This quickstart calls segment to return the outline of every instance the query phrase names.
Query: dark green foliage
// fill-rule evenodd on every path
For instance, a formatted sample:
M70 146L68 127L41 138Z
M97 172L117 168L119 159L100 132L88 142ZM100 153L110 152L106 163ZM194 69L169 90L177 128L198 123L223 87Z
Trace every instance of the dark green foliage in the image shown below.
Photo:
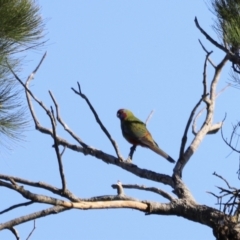
M39 7L35 3L34 1L26 0L0 0L0 51L5 54L12 53L19 48L26 48L25 44L29 44L33 47L42 36L43 24L39 11Z
M234 52L238 52L240 48L240 0L211 0L213 11L217 18L216 23L214 26L215 30L219 33L220 37L223 41L223 44L229 49Z
M0 144L6 146L6 142L10 139L20 139L24 130L27 125L27 110L21 100L21 96L24 92L19 90L20 85L13 79L8 67L9 65L15 72L19 69L22 57L19 53L38 46L44 43L39 41L43 36L43 31L44 25L39 10L40 10L35 1L27 0L0 0L0 140Z

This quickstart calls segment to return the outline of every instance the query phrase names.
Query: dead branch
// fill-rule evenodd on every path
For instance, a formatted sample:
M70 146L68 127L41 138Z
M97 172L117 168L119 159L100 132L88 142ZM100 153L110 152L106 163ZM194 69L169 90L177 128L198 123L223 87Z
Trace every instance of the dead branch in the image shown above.
M203 95L203 99L207 106L207 111L205 119L202 126L195 136L191 144L190 145L178 161L174 169L174 175L182 176L182 172L184 167L199 146L201 142L207 134L211 128L213 119L215 104L216 94L216 90L217 84L219 80L222 69L228 60L228 56L226 55L220 63L216 66L214 75L210 85L210 91L209 98ZM206 59L205 57L205 61L206 63ZM205 80L202 81L205 82ZM191 114L190 117L192 116Z
M16 204L0 212L0 215L12 210L19 207L26 206L30 205L34 203L33 201L27 201L29 202L19 203L21 204Z
M10 227L9 229L13 234L16 238L17 240L21 240L20 239L19 235L17 231L14 227Z
M122 184L119 180L116 185L113 186L116 186L118 195L123 196L125 195L124 192Z
M99 196L83 199L82 198L82 202L91 202L108 201L116 201L120 200L125 201L131 200L129 201L139 201L141 200L131 197L127 196L123 193L122 195L121 193L117 195L111 195ZM118 185L116 184L115 184L116 186Z
M0 179L1 179L12 182L10 181L12 180L17 183L20 183L25 185L34 187L39 188L41 188L49 191L60 196L63 196L68 199L74 202L80 201L78 200L80 199L73 194L73 193L66 189L64 196L62 193L62 190L49 184L42 182L36 182L30 181L25 179L12 176L8 176L6 175L0 174Z
M59 139L59 144L60 144L69 148L75 151L80 152L86 155L90 155L96 158L101 160L106 163L115 165L116 166L120 167L125 170L132 173L137 176L147 179L162 183L171 186L175 185L174 184L172 179L169 175L157 173L153 171L139 168L138 166L131 163L123 162L119 162L117 158L113 156L95 148L89 147L85 149L79 146L70 144L66 141L61 139Z
M61 206L65 208L87 209L94 209L113 208L117 208L121 207L126 208L133 208L142 211L146 211L147 209L147 205L140 201L133 200L119 201L118 200L114 201L106 201L106 199L104 195L102 200L99 196L97 202L83 201L76 202L72 202L66 201L51 197L41 194L37 194L30 192L32 191L25 190L23 186L9 184L2 181L0 181L0 186L6 187L10 189L14 190L23 196L24 198L29 199L35 202L48 204L56 206ZM0 224L0 228L1 230L1 226Z
M195 17L194 21L196 26L200 31L207 39L208 40L215 46L220 49L226 53L228 53L227 49L222 46L222 45L217 42L206 33L201 27L198 22L197 17Z
M184 132L182 139L181 145L180 147L179 160L182 157L184 152L187 141L187 135L189 128L194 116L197 109L200 105L202 101L202 98L200 98L200 99L195 106L191 112L191 114L190 115L186 126Z
M59 107L56 100L55 99L51 91L49 91L49 93L54 103L56 110L56 116L59 123L63 126L64 130L68 132L82 147L87 147L87 146L81 139L81 138L76 135L65 123L62 119L60 115L60 112Z
M71 192L67 189L66 189L64 194L63 195L62 189L60 189L49 184L42 182L35 182L20 178L12 176L8 176L6 175L0 174L0 179L1 179L12 182L11 181L13 180L16 183L20 183L25 185L34 187L39 188L41 188L49 191L53 193L66 198L74 202L81 200L77 197Z
M30 232L26 240L29 240L31 236L36 228L36 223L35 225L36 220L34 219L33 223L34 221L34 223L32 231Z
M137 189L151 192L156 193L167 199L171 201L175 198L174 197L168 193L158 188L152 187L147 187L143 185L131 184L122 184L123 189L124 188L131 189ZM112 185L113 188L117 188L117 185L115 184Z
M227 180L220 175L215 172L214 171L213 175L221 179L225 182L229 189L236 190L238 190L234 187L231 187Z
M115 150L116 153L119 160L119 161L123 161L123 158L122 158L116 142L111 136L107 129L106 128L101 121L97 113L92 105L86 95L84 95L81 91L81 87L78 81L78 91L73 88L71 88L74 92L86 101L94 116L96 120L96 121L102 130L108 138L110 141Z
M203 95L202 95L204 99L207 95L207 63L211 54L212 54L212 51L211 51L207 53L206 56L204 64L203 79L203 83L202 81L203 85Z
M214 134L218 132L221 128L223 124L222 122L218 122L220 123L213 124L210 128L207 134Z
M7 222L0 224L0 230L5 229L7 229L13 226L15 226L32 220L43 217L53 214L55 214L59 213L63 211L69 210L69 208L65 208L60 206L56 206L36 212L27 215L21 216L23 217L16 218Z
M59 170L60 175L62 184L62 189L63 195L66 191L66 181L65 177L64 170L62 162L62 155L60 154L58 140L56 133L56 122L54 121L54 117L52 113L50 117L50 118L52 126L53 137L54 141L54 147L58 162Z
M208 51L207 50L202 43L200 39L198 39L199 42L203 49L207 54L210 53L210 55L213 51L210 52ZM208 58L208 62L210 62L210 64L214 67L212 68L216 68L216 66L210 58L209 56Z
M39 122L34 111L34 109L32 105L30 96L43 108L48 115L50 114L50 112L44 104L34 96L34 94L30 91L28 87L29 83L34 77L37 71L41 65L46 56L46 52L35 69L29 76L25 84L23 82L12 69L10 65L7 65L17 81L22 85L26 92L26 95L29 108L30 111L35 124L35 128L39 131L43 133L48 134L52 136L52 132L50 129L42 127Z
M237 131L240 125L240 122L239 122L235 125L233 125L233 128L230 138L229 142L226 137L225 139L223 132L223 130L221 127L221 136L226 145L230 147L234 152L240 153L240 150L237 150L237 148L233 146L232 142L233 140L233 138L236 134L237 136ZM226 118L226 114L225 116L222 122L224 122Z
M203 92L202 96L193 109L190 115L186 126L185 129L182 139L182 144L181 142L179 158L180 160L182 156L183 156L185 148L185 147L187 140L187 134L191 124L193 120L193 118L197 109L200 105L203 100L208 96L207 89L207 77L206 72L207 66L207 62L209 59L209 57L212 53L212 51L208 52L202 44L201 41L199 41L203 49L207 52L204 63L203 78ZM193 123L193 126L195 126L195 123ZM193 133L195 133L194 130Z
M198 131L197 132L196 124L197 120L201 115L203 112L207 107L208 106L206 106L202 108L196 115L193 121L192 128L192 132L195 136L196 135ZM223 124L223 122L219 122L221 123L213 124L209 130L208 134L213 134L219 131ZM228 84L223 88L216 94L216 98L220 96L230 85L231 84Z
M219 178L224 181L228 188L229 189L226 189L222 187L217 186L218 189L220 190L219 195L215 194L211 192L207 192L209 193L215 197L217 198L217 205L219 205L219 210L221 211L222 209L223 213L228 213L229 216L238 215L240 194L240 189L234 188L236 187L231 187L227 180L220 175L215 172L214 171L213 175Z

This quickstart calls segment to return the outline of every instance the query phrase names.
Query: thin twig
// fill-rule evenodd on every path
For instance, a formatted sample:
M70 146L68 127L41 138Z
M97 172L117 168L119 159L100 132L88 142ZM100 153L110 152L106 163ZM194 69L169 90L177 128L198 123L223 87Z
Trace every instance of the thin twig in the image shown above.
M212 51L210 52L208 52L206 56L204 64L203 79L203 98L205 98L207 94L207 62L209 58L210 54L211 56Z
M182 172L185 166L191 157L195 152L199 146L203 139L208 133L211 128L212 125L215 106L215 102L216 98L215 95L217 84L219 80L222 69L229 59L227 55L226 55L218 65L216 66L214 75L210 85L210 96L208 100L205 95L204 97L203 95L203 99L207 106L207 113L204 121L200 130L196 135L189 146L186 150L182 156L181 154L184 150L183 146L185 146L185 142L187 141L186 137L188 136L184 135L185 138L182 139L182 144L180 149L180 157L177 163L174 168L173 173L174 171L174 175L178 175L180 177L182 176Z
M148 116L145 122L146 126L152 117L154 112L154 111L153 109Z
M198 131L197 132L197 127L196 126L197 120L201 115L206 108L206 106L202 108L195 116L193 120L192 129L192 133L195 135L197 135Z
M236 130L238 128L238 124L234 126L233 129L232 133L231 134L230 140L228 143L227 138L224 138L223 129L222 127L221 130L221 135L223 140L226 144L228 146L234 151L238 153L240 153L240 150L238 150L234 147L232 145L232 140ZM225 116L222 122L224 122L226 118L226 113Z
M63 156L64 153L66 149L66 147L64 146L62 151L60 155Z
M216 176L221 179L225 182L229 189L236 190L238 189L235 188L230 186L230 185L227 180L220 175L219 175L215 172L214 171L213 175Z
M196 135L198 131L197 132L196 125L197 119L200 117L203 112L207 107L206 106L201 109L199 111L196 115L193 121L192 129L192 133L195 135ZM223 88L216 94L216 98L217 98L230 86L232 85L230 84L228 84ZM209 135L211 132L211 130L214 134L216 132L214 131L213 130L213 126L211 126L211 128L208 133ZM222 121L220 124L219 122L219 128L215 130L219 130L221 127L223 123Z
M229 82L225 87L220 90L216 95L216 98L225 91L228 87L232 86L231 82L230 84Z
M17 231L14 227L10 227L9 230L13 233L17 240L21 240L20 239L19 235Z
M198 39L199 42L203 49L207 54L211 52L211 53L214 51L210 51L210 52L205 48L200 39ZM213 67L216 68L216 66L209 57L208 60Z
M188 121L186 125L182 139L181 146L180 145L179 159L183 156L185 148L187 141L187 134L193 118L197 109L200 105L203 99L202 100L202 96L201 98L197 103L191 112L190 116L189 117Z
M31 102L30 96L44 109L47 114L49 114L49 111L45 105L39 100L35 97L33 93L29 90L28 85L30 81L34 78L34 76L41 65L46 56L46 52L41 59L39 63L32 73L31 73L27 79L25 85L23 82L17 75L13 70L9 64L7 62L9 70L11 71L14 76L19 82L23 87L25 89L26 93L27 100L29 108L30 111L35 124L36 129L43 133L52 135L52 133L50 129L45 128L40 125L38 121Z
M78 91L73 88L71 88L74 92L75 93L81 97L86 101L94 116L96 120L96 121L99 125L102 130L108 138L112 144L112 145L114 148L118 158L121 161L123 161L123 158L122 158L116 142L111 136L110 134L101 121L97 113L87 97L87 96L82 93L80 85L78 81Z
M81 199L77 197L72 193L68 190L66 189L65 193L66 194L62 195L62 190L51 185L43 182L35 182L20 178L6 175L0 174L0 179L6 180L11 182L11 180L16 181L14 182L19 183L30 186L44 189L49 191L53 193L66 198L74 202L77 202L81 200Z
M68 132L81 146L85 148L86 146L87 148L87 144L84 143L70 128L65 124L60 115L60 110L58 104L53 95L51 91L49 91L49 93L54 103L56 110L56 116L59 123L63 126L64 130Z
M60 206L55 206L43 210L19 217L4 223L1 223L0 226L0 230L8 228L10 228L13 226L15 226L32 220L43 217L53 214L56 214L63 211L69 210L71 209Z
M202 29L198 22L197 18L195 16L195 20L194 21L196 26L200 31L207 39L209 41L218 48L225 52L227 56L228 60L229 60L234 64L238 64L238 65L240 64L240 60L239 56L238 56L234 53L230 51L230 50L226 48L226 44L225 47L220 44L211 37L210 36L207 32Z
M26 206L30 205L34 203L33 201L27 201L29 202L19 203L21 204L16 204L0 212L0 215L12 210L19 207Z
M117 188L117 192L118 196L125 196L122 184L119 180L117 183L118 184L113 184L112 187L115 188L116 187Z
M212 195L218 199L220 197L215 194L211 192L207 191L205 192L208 193Z
M58 162L59 170L61 178L62 184L62 189L63 195L66 191L66 181L64 173L64 170L62 162L62 157L60 153L59 148L58 139L56 133L56 127L54 119L54 118L51 114L50 118L52 126L53 137L54 141L54 145L53 145L55 150ZM53 113L53 110L52 111Z
M171 201L175 198L174 197L168 193L158 188L152 187L147 187L143 185L131 184L122 184L122 186L123 188L134 189L142 190L156 193L167 199ZM118 186L115 184L113 184L112 187L115 188Z
M217 42L206 33L201 27L198 22L197 17L195 17L194 21L196 25L196 26L205 37L214 45L226 53L228 52L227 49L225 49L222 45Z
M29 240L31 236L36 228L36 223L35 225L36 220L34 218L34 223L32 231L30 232L26 240Z
M205 100L205 102L208 106L209 105L209 101L206 100L207 94L208 96L207 89L207 62L209 58L210 54L211 56L212 51L207 51L203 45L199 39L199 41L203 49L207 52L204 63L203 78L203 82L202 80L203 86L203 91L202 100ZM197 134L196 125L196 121L206 107L199 111L199 112L196 116L193 121L192 128L192 132L195 136Z

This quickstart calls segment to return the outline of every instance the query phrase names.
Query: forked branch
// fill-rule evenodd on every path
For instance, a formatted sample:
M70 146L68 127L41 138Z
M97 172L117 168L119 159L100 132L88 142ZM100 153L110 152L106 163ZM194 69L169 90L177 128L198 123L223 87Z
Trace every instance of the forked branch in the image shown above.
M96 120L96 121L102 130L108 138L110 141L115 150L117 156L119 160L119 161L123 161L123 159L121 155L116 142L112 137L106 128L101 121L97 113L89 100L86 95L82 93L80 84L78 82L78 91L73 88L71 88L74 92L75 93L85 100L87 103L94 116Z
M207 62L211 53L212 52L207 52L207 54L204 62L203 81L203 94L201 98L195 106L192 111L189 118L184 132L180 149L180 154L179 159L174 169L174 175L182 176L182 172L184 167L199 146L201 142L207 134L216 131L216 126L221 127L221 125L213 125L213 119L215 106L216 96L216 90L217 84L219 80L221 72L224 66L228 60L228 54L223 59L214 69L215 72L212 80L210 84L210 89L208 94L207 91L207 83L206 74ZM187 139L187 133L194 116L196 110L202 101L206 104L206 115L202 126L198 132L194 132L195 135L193 140L185 152L185 146Z

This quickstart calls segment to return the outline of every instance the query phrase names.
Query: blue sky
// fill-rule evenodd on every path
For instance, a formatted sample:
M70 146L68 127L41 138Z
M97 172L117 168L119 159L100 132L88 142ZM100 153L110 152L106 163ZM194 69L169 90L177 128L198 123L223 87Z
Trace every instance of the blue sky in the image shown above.
M197 16L202 27L216 38L211 26L215 20L204 1L176 1L144 1L140 0L90 1L55 1L39 0L43 17L46 21L46 37L49 41L43 49L29 52L20 75L24 80L35 67L46 50L48 55L32 83L31 91L48 106L52 105L48 91L52 91L60 106L62 118L86 143L110 154L115 154L111 144L96 123L92 114L85 102L72 92L71 87L77 88L77 81L81 83L82 91L88 96L106 127L117 142L122 154L127 157L130 145L123 139L116 113L119 108L131 109L139 119L145 120L150 112L154 109L154 114L148 126L158 144L176 160L178 156L182 135L190 112L202 93L202 76L205 54L199 44L198 39L202 41L208 50L213 50L212 58L217 64L223 56L222 52L211 45L200 33L195 26L193 17ZM38 219L31 240L40 239L102 239L106 240L117 239L170 239L214 239L210 228L178 217L162 216L147 216L135 210L113 210L69 211L56 215ZM233 186L238 186L239 182L236 173L238 166L238 156L230 151L218 134L206 137L184 170L183 179L192 192L198 203L215 207L216 200L205 191L217 192L216 185L225 186L222 182L211 174L215 171L228 179ZM137 177L114 166L108 165L94 158L66 150L63 159L68 188L78 196L84 198L103 195L117 194L110 186L119 180L126 184L141 184L158 187L171 192L169 187ZM50 138L36 131L32 125L25 134L25 140L13 147L13 151L1 150L1 173L39 181L48 182L59 187L61 183L59 176L57 162ZM227 119L224 125L226 136L231 133L231 124L240 119L239 109L235 106L240 97L238 89L229 88L217 99L215 121L221 121L227 112ZM134 156L134 163L141 167L171 175L173 166L153 152L139 147ZM24 200L18 194L2 188L1 210ZM48 207L39 204L10 212L0 218L2 222ZM126 195L137 198L165 202L166 200L152 193L126 189ZM16 227L22 239L26 239L33 226L33 221ZM44 111L34 104L39 119L42 125L50 127L50 123ZM219 91L229 82L229 64L222 75L218 89ZM15 239L9 231L5 230L0 233L0 239ZM74 141L58 126L59 134L74 143ZM213 71L209 65L209 82ZM189 143L193 138L189 132Z

